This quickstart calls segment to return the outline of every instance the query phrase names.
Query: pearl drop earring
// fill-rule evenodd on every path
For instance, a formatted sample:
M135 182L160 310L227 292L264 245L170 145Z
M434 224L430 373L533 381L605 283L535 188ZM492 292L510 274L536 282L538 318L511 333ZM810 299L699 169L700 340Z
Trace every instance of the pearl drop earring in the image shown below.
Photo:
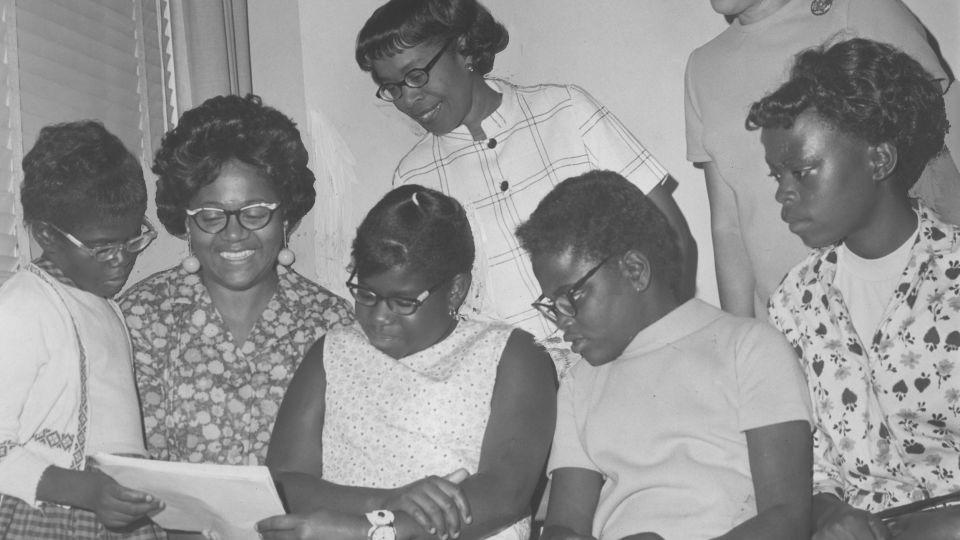
M277 261L282 265L288 267L294 263L296 258L295 253L287 247L287 223L283 222L283 248L278 252Z

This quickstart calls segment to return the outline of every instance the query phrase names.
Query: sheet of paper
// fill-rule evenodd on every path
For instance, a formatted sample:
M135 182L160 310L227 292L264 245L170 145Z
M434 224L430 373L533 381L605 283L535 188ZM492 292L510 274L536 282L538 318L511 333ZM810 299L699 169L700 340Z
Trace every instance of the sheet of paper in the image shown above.
M226 540L259 540L254 524L262 519L285 512L268 469L262 466L239 466L169 462L116 456L99 453L93 456L98 467L122 485L154 495L165 503L165 509L152 519L163 528L192 531L213 530Z

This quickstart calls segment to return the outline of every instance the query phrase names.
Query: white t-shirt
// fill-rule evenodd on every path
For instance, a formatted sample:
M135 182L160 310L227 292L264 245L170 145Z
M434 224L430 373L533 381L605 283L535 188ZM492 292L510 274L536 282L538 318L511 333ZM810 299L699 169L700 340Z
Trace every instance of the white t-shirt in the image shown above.
M605 477L593 523L593 535L601 540L614 540L643 531L653 531L668 540L712 539L757 514L745 430L795 420L810 421L810 406L805 381L792 348L781 334L765 322L733 316L693 298L639 333L619 358L598 368L579 361L559 389L557 427L547 471L570 467L597 471Z
M908 263L912 248L917 238L917 229L903 244L888 255L875 259L865 259L853 253L843 244L837 248L837 269L833 284L840 292L850 314L852 324L863 342L867 344L871 343L879 324L884 318L886 309Z

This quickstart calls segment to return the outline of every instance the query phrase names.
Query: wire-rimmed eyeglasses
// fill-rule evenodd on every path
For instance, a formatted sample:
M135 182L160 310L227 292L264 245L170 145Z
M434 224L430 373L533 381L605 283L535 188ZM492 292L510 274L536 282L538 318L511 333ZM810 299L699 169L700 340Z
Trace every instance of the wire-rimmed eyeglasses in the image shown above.
M398 82L387 82L381 83L376 92L376 96L385 101L391 102L399 99L402 95L403 87L416 88L420 88L426 85L430 81L429 72L442 56L453 40L452 39L445 42L441 48L429 62L424 67L411 69L405 73L402 80Z

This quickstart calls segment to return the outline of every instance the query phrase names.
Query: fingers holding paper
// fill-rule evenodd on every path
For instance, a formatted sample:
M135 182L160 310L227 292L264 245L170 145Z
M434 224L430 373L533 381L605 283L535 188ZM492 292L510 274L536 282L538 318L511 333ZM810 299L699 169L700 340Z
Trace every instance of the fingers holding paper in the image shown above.
M99 471L92 471L96 479L96 489L92 504L93 510L106 527L113 529L123 528L139 520L156 514L164 508L164 502L147 493L122 486L111 477Z

